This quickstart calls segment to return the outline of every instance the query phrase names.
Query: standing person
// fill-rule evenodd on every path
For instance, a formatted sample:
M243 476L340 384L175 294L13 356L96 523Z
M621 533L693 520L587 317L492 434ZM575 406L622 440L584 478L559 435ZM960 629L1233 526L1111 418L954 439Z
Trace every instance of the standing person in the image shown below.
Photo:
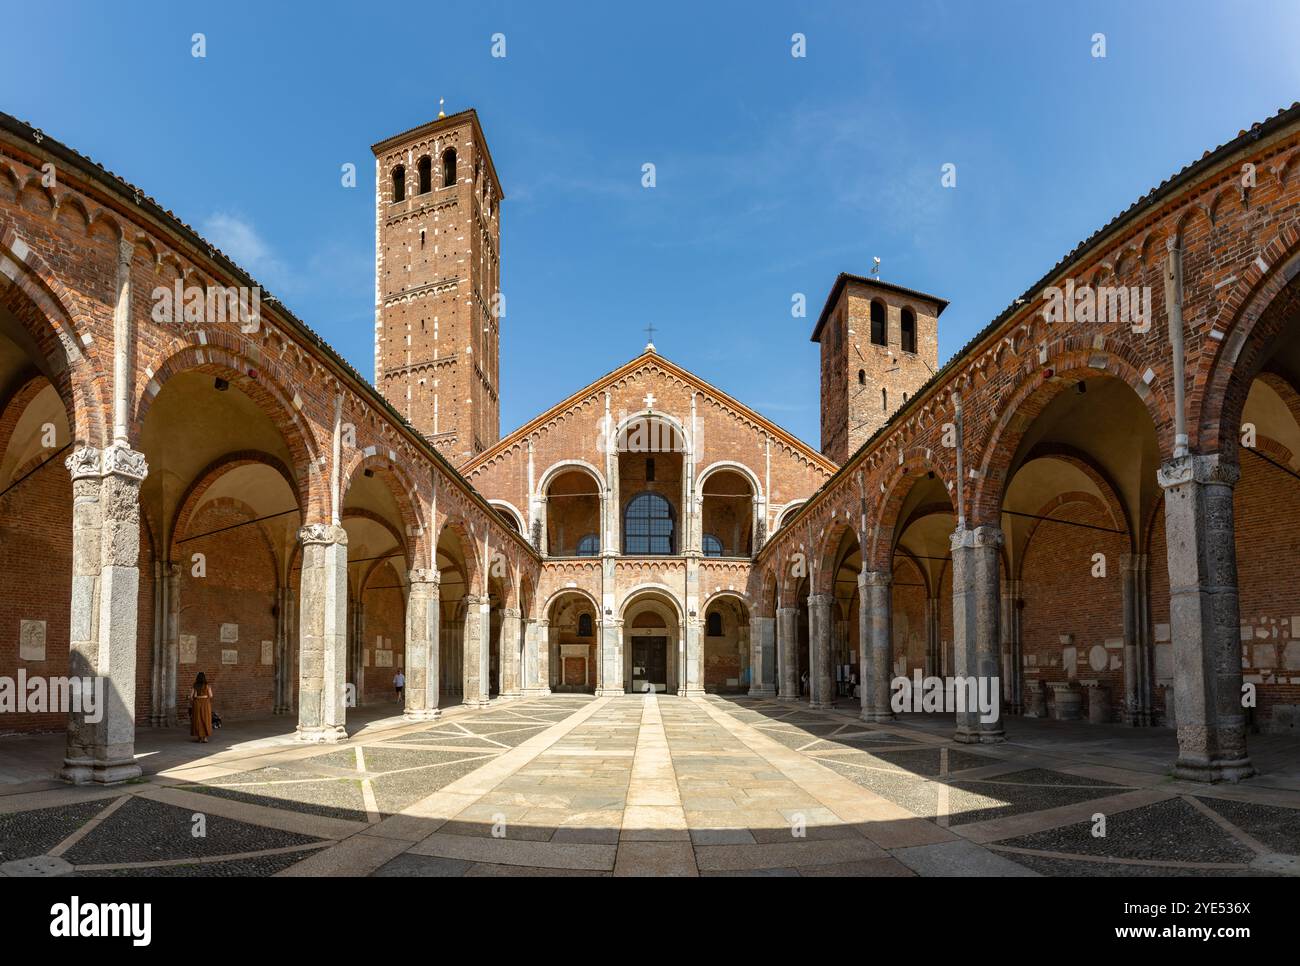
M394 677L393 682L396 694L396 698L399 704L403 701L405 680L403 670L399 667Z
M212 733L213 701L213 692L204 673L200 671L197 675L190 694L191 735L195 742L206 743Z

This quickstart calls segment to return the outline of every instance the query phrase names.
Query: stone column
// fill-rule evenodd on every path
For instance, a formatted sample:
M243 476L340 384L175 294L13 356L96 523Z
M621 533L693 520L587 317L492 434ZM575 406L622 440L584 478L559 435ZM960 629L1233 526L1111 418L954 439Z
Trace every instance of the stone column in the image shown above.
M550 664L551 648L549 638L549 618L539 618L537 622L536 642L537 678L538 694L551 694L550 678L551 674Z
M290 587L281 587L278 593L278 609L273 672L274 714L288 714L293 712L292 671L292 657L295 638L294 620L295 608L295 595Z
M465 618L463 632L463 702L467 707L487 707L490 697L490 597L465 594Z
M299 714L296 736L300 741L331 742L346 739L347 583L347 533L340 525L310 524L299 530L299 538L303 545L300 593Z
M78 448L65 462L72 478L73 498L72 574L69 677L80 679L80 689L72 698L62 777L76 783L114 783L138 777L142 772L134 757L136 638L138 600L139 488L148 471L144 455L117 443L102 452L92 447Z
M410 586L406 611L405 702L405 718L415 721L430 720L439 717L440 677L440 573L435 569L416 568L409 572Z
M597 696L622 696L625 692L623 650L623 620L606 619L601 621L601 635L598 658L599 662L598 686L595 692Z
M796 702L800 699L797 662L797 630L798 608L784 607L777 610L776 626L780 689L779 700Z
M1003 699L1009 713L1018 714L1023 713L1023 666L1020 615L1020 580L1008 580L1002 590L1000 629L1002 664L1004 670L1003 689Z
M864 721L879 722L892 720L895 716L892 710L890 685L893 661L892 600L892 574L886 571L862 571L859 575L860 619L861 709L860 716Z
M1215 454L1180 457L1164 463L1157 474L1164 493L1179 756L1174 767L1174 777L1200 781L1239 780L1255 774L1247 751L1242 693L1240 626L1234 536L1233 488L1239 477L1239 468Z
M703 644L702 623L698 616L689 616L696 613L692 606L684 623L684 666L679 672L678 694L684 696L701 696L705 693L703 685Z
M833 598L826 594L814 594L809 597L809 621L810 707L817 709L831 709L834 704L834 684L833 655L831 651L831 612Z
M177 725L177 680L179 645L181 565L168 562L158 568L159 577L156 592L161 594L161 611L160 645L153 671L155 699L150 724L159 727L171 727Z
M549 620L542 618L527 621L525 625L525 640L523 693L528 696L545 695L551 693L549 682Z
M952 536L954 631L954 676L957 680L956 690L964 690L966 709L957 712L956 741L994 743L1006 740L1001 713L1000 635L999 550L1003 541L1002 530L994 525L956 531ZM978 706L981 700L988 700L987 722Z
M522 650L521 646L522 624L520 612L517 608L504 608L502 612L500 635L500 670L501 678L500 697L505 698L516 698L522 696L522 688L520 679Z
M752 680L751 662L752 658L751 633L751 627L749 623L741 623L737 629L737 642L739 662L740 681Z
M945 670L943 666L944 660L941 630L941 600L937 597L927 597L925 614L926 624L926 676L942 677Z
M351 686L350 700L346 703L348 707L358 707L364 702L365 688L364 682L365 672L364 652L366 647L364 616L362 599L359 597L354 600L349 600L348 628L349 634L348 647L347 678Z
M1124 691L1123 722L1131 726L1149 726L1152 722L1152 686L1149 661L1149 642L1147 632L1149 609L1148 580L1148 556L1141 554L1123 554L1121 560L1123 627L1124 631L1123 664Z
M768 617L751 618L751 682L749 692L749 697L770 698L775 695L775 679L776 619Z

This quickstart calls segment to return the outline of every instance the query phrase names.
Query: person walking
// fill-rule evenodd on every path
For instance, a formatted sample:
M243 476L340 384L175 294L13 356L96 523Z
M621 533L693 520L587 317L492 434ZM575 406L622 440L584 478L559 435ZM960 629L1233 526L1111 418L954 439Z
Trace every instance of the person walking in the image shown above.
M403 671L400 667L396 673L393 680L397 702L402 703L404 693L405 679Z
M200 671L197 675L190 693L191 736L195 742L206 743L213 731L213 691L204 673Z

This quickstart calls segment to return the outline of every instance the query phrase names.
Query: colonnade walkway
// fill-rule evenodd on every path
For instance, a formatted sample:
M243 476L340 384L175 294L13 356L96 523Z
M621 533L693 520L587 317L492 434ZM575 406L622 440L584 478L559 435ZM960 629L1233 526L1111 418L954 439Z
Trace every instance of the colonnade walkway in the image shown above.
M0 873L7 875L382 875L440 876L538 874L1011 875L1300 875L1300 772L1293 738L1269 740L1263 752L1287 767L1236 786L1175 781L1164 774L1173 733L1010 719L1004 745L954 744L950 718L865 724L852 713L748 698L554 695L450 709L438 721L409 723L372 706L349 720L374 716L344 743L304 746L279 733L257 736L257 722L235 723L228 745L193 746L177 728L138 746L147 777L119 787L73 787L45 779L0 784ZM42 739L0 739L0 772L21 777L12 742Z

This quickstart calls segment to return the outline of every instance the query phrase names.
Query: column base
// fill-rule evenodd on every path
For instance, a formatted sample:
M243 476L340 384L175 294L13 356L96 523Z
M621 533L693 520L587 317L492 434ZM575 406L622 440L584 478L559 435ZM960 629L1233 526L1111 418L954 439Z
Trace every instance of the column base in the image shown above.
M891 722L897 720L895 714L891 711L863 710L858 717L865 722L872 723L882 723Z
M299 726L295 731L294 740L306 743L334 743L347 739L347 734L344 726L323 726L307 727Z
M524 689L522 693L523 697L549 696L553 693L549 687L542 688L538 688Z
M404 712L403 716L405 720L413 722L431 721L438 719L441 715L440 708L431 709L409 710Z
M90 759L65 759L59 776L64 780L76 784L115 784L140 778L143 770L133 759L123 759L112 761L97 761Z
M706 695L706 691L701 688L679 688L678 693L679 696L689 698L703 697Z
M594 692L595 697L605 697L624 696L626 693L624 688L620 686L612 688L597 688Z
M523 692L520 690L505 692L498 696L503 700L516 700L523 697Z
M751 687L746 696L753 698L773 698L776 694L775 688L771 686L762 686L758 687Z
M793 705L796 704L802 703L802 697L789 696L782 693L777 699L779 702Z
M808 705L811 710L826 711L834 710L834 702L818 701L814 702L810 701Z
M1256 771L1249 757L1228 760L1180 755L1173 768L1173 777L1178 779L1208 783L1214 783L1226 781L1234 783L1254 776Z

